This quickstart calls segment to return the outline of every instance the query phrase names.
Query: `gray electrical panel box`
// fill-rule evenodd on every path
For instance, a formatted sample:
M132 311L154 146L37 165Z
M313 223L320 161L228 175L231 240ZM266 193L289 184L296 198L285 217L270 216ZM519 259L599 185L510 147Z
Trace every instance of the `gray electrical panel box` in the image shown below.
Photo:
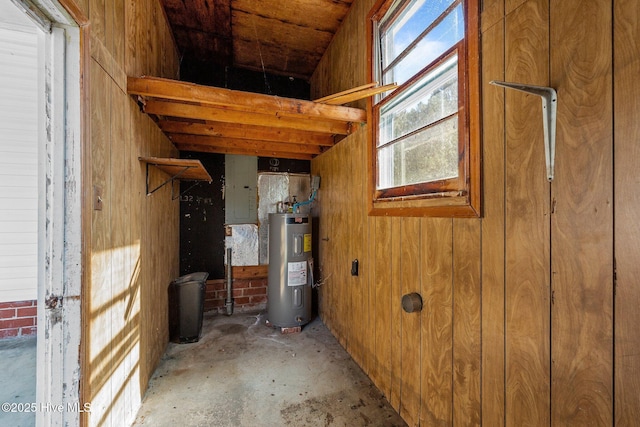
M257 172L258 158L253 156L231 155L225 155L225 224L257 224Z
M303 214L283 213L284 214L271 213L269 217L269 261L268 284L267 317L269 322L278 327L292 327L301 326L311 321L312 285L313 281L312 272L312 237L311 216Z

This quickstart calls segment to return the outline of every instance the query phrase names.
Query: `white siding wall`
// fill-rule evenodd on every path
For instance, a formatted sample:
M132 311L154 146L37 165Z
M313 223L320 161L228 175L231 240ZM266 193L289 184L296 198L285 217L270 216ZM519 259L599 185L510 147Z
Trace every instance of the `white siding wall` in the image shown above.
M38 202L38 107L38 58L38 40L36 32L0 22L0 302L37 299L37 244Z

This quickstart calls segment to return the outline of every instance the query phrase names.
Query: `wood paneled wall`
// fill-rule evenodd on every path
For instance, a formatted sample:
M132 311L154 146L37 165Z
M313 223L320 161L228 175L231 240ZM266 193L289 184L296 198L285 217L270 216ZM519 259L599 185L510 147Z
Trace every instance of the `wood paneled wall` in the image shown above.
M126 75L150 75L172 78L178 77L179 61L170 30L159 0L76 0L75 4L67 2L86 18L83 43L87 52L82 65L86 120L84 149L85 257L83 295L83 332L82 395L85 402L91 403L92 412L83 414L85 425L126 426L133 421L149 380L168 342L167 289L169 282L178 275L179 225L179 204L171 199L171 188L167 186L150 196L145 195L145 166L137 160L139 156L176 156L178 152L147 115L141 113L135 102L126 92ZM94 188L99 188L103 202L102 210L93 210ZM151 182L162 182L167 176L151 167Z
M637 218L640 205L640 195L637 190L640 179L640 169L638 165L640 157L640 121L637 116L640 106L640 85L637 80L640 73L640 9L637 2L632 0L615 0L614 5L613 28L613 57L614 165L614 240L615 292L614 329L615 363L614 388L615 425L634 425L640 417L640 353L639 327L640 323L640 288L639 284L640 266L638 260L640 252L640 223Z
M588 6L578 0L484 0L482 15L483 216L479 219L410 218L367 217L366 208L366 128L349 137L312 161L312 173L321 175L322 185L318 193L319 249L316 260L321 271L320 314L326 324L404 418L408 425L634 425L640 414L640 328L640 283L640 229L637 218L640 202L635 190L640 180L640 123L635 116L640 108L640 10L634 1L593 0ZM312 78L312 95L316 97L366 83L366 56L361 55L365 40L364 21L373 0L358 0ZM546 181L540 99L488 85L492 79L555 87L559 94L555 181ZM401 296L419 291L425 304L422 313L405 313L401 308ZM350 276L351 260L360 260L360 276ZM339 59L351 55L349 63Z

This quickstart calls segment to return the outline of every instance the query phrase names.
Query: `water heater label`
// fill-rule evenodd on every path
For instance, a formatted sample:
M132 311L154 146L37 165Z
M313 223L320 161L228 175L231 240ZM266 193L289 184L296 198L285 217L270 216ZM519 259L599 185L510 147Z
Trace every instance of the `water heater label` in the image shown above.
M312 245L311 234L304 234L304 252L309 252L313 249L311 247Z
M307 264L306 260L301 262L288 262L288 286L299 286L307 284ZM306 237L305 240L306 243Z

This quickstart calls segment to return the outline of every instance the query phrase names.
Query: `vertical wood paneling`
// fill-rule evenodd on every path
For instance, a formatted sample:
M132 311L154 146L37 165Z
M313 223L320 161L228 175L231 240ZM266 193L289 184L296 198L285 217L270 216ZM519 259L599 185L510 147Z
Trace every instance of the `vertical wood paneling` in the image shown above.
M640 302L636 284L640 231L636 220L639 203L636 193L639 131L637 126L640 21L638 5L628 0L584 2L537 0L484 0L483 5L483 189L485 204L482 220L422 220L419 246L413 250L404 247L410 234L406 218L376 218L371 227L358 232L363 244L375 247L366 285L371 288L369 313L376 339L362 337L364 349L377 348L388 339L389 347L374 355L368 372L407 422L428 425L547 425L632 425L640 412L636 371L640 368L637 306ZM373 1L359 0L311 79L316 98L354 85L366 59L348 53L361 52L360 23ZM552 184L546 182L540 98L487 85L493 79L556 87L559 97L556 178ZM417 339L399 302L417 255L424 307L420 322L420 360L413 360L418 349L407 341ZM339 177L341 185L351 185L341 171L352 167L351 147L330 158L336 164L325 173ZM420 408L418 414L410 409L411 399L406 398L417 365L420 370ZM613 322L613 259L614 239L617 262L617 292L615 326ZM341 202L337 191L322 203L358 210ZM345 220L333 206L323 213L325 220ZM347 324L332 330L355 345ZM382 297L387 299L389 319L380 319ZM336 256L330 270L343 271L343 259ZM616 332L615 377L613 371L613 328ZM346 276L336 292L349 292ZM613 181L613 152L615 147L617 173ZM448 326L446 309L448 296L451 312ZM337 144L352 144L352 136ZM332 252L348 256L336 246ZM615 235L612 207L615 199ZM615 413L612 408L615 379ZM344 315L335 307L336 319ZM615 53L614 79L611 61Z
M125 42L125 61L124 68L127 74L133 76L139 76L144 75L147 70L146 64L144 62L147 41L146 37L147 17L148 13L144 9L145 5L145 1L137 0L125 0L126 35Z
M332 305L330 303L329 294L331 290L329 283L331 273L329 267L331 265L330 258L331 252L330 225L332 221L332 217L328 215L329 207L325 201L331 200L331 194L333 175L330 174L328 168L328 161L329 155L320 158L311 164L311 174L321 176L321 186L317 193L315 211L318 218L318 236L316 237L318 244L318 253L315 260L318 266L321 284L317 291L318 297L319 314L326 326L331 330L330 321Z
M420 411L421 363L421 319L420 312L407 313L403 309L401 317L401 358L402 362L401 373L402 382L400 396L400 414L409 425L417 425ZM415 292L419 293L421 289L420 239L421 235L421 218L402 218L401 223L401 235L400 266L401 294L404 295ZM401 304L401 299L393 299L393 304Z
M350 331L346 329L350 323L351 315L351 286L344 286L351 283L352 279L349 274L350 270L350 239L355 237L350 232L349 224L350 208L350 179L351 161L346 154L349 147L346 140L344 145L332 148L317 168L322 180L319 195L329 203L323 203L321 223L323 242L319 261L323 269L322 273L326 281L321 287L320 292L324 302L321 312L322 319L332 331L338 335L341 345L347 347L350 335ZM349 163L342 163L341 160L347 160Z
M361 228L356 255L360 261L361 277L361 286L363 293L362 307L363 311L363 319L361 328L363 337L362 347L363 355L363 370L370 376L374 359L375 345L375 332L373 312L373 301L375 297L375 289L372 277L375 269L374 258L375 247L370 244L369 239L374 228L374 220L368 216L367 205L367 187L366 182L367 170L367 153L366 149L367 139L367 132L362 132L359 141L359 151L360 155L357 160L360 164L356 198L355 202L359 208L357 212L356 220L361 224Z
M89 4L89 19L91 23L91 36L99 40L105 45L106 45L107 26L111 23L110 19L106 16L105 5L105 0L88 0Z
M611 425L613 404L613 258L613 203L611 191L613 187L612 138L612 8L609 0L593 0L586 9L581 1L551 2L551 84L558 88L557 159L553 190L554 210L551 234L553 276L552 343L553 366L552 377L552 422L561 425Z
M506 273L506 425L518 425L525 421L533 426L548 425L550 408L550 343L549 224L549 186L546 182L540 100L515 91L507 91L505 95L506 103L506 221L505 225ZM505 54L506 80L548 86L548 0L530 0L506 17Z
M502 21L504 16L505 0L485 0L482 2L481 19L481 32L484 33L485 32L499 21ZM493 46L492 44L491 48L498 48L500 45ZM484 57L484 51L482 51L483 55Z
M328 268L326 270L327 277L331 279L322 289L326 295L327 303L325 306L327 310L326 312L327 322L332 331L336 331L338 326L336 320L339 307L338 301L343 301L338 298L340 288L343 278L337 270L337 263L339 242L336 231L339 230L339 225L341 218L333 212L336 204L339 200L340 196L339 191L340 177L336 172L340 162L336 162L333 154L326 159L328 163L327 170L329 177L328 183L330 186L327 194L330 207L325 204L327 212L331 212L331 215L324 215L329 224L327 237L328 239L327 249L328 255L323 262ZM340 342L344 347L344 341Z
M484 197L484 217L482 221L482 344L483 348L482 361L482 424L496 427L504 425L505 385L505 308L504 304L505 292L505 178L504 91L489 85L490 80L504 80L504 19L498 22L482 34L483 69L482 73L483 91L483 142L484 192L492 197Z
M512 12L519 7L524 3L531 0L504 0L505 4L504 7L506 16Z
M134 64L140 74L153 74L147 65L163 60L149 57L148 44L162 45L171 61L162 70L176 74L175 47L171 44L165 44L164 29L151 29L145 26L150 22L131 12L147 6L146 2L90 0L88 4L92 37L84 42L93 45L85 82L91 81L88 94L90 115L88 147L91 153L87 186L91 188L96 185L102 188L103 209L91 211L90 266L91 278L84 291L88 293L85 315L86 322L83 343L87 355L83 373L86 401L93 403L92 411L85 419L86 425L127 425L132 422L148 381L168 343L167 318L167 285L178 273L178 204L172 201L169 186L149 197L144 194L145 169L137 159L140 155L177 156L177 151L148 116L143 115L121 86L127 64ZM153 41L148 38L158 38L162 32L162 40ZM156 26L166 25L158 20Z
M130 280L127 292L127 304L125 313L130 329L129 333L132 339L131 350L128 356L129 372L140 372L141 344L140 340L141 304L142 269L141 248L142 244L141 237L143 221L130 221L129 229L130 235ZM128 159L130 174L130 187L128 191L131 218L143 218L143 204L146 198L145 191L145 166L138 160L138 156L141 151L140 143L128 145ZM126 105L126 116L128 127L128 133L127 137L129 141L145 141L144 128L140 121L148 119L142 115L132 114L139 108L134 100L129 98ZM130 396L131 402L136 402L144 391L144 385L131 380L130 389ZM134 416L137 411L134 406L132 410Z
M162 35L162 71L161 69L162 74L168 78L180 80L180 75L179 71L180 67L180 59L176 50L172 48L174 45L174 37L170 25L162 25L163 32ZM163 10L164 21L168 23L166 15Z
M110 116L111 132L109 148L111 155L110 179L112 190L110 202L111 208L110 226L112 243L112 256L113 262L111 271L112 295L112 307L110 311L111 323L111 336L115 338L112 348L111 359L111 393L113 404L112 419L114 423L126 423L125 415L126 407L123 394L126 390L126 380L128 373L125 367L126 358L128 351L128 327L125 317L125 303L124 296L129 285L128 275L128 248L130 239L129 230L129 206L127 198L128 188L127 177L129 176L126 159L128 155L125 125L124 110L125 94L114 84L110 81Z
M111 35L112 42L111 53L115 60L120 64L124 65L125 61L124 55L125 49L126 22L125 15L125 0L111 0L108 6L112 9L111 13L113 17L112 36Z
M139 63L138 53L137 35L135 29L140 24L139 17L139 8L137 7L138 1L134 0L125 0L125 33L124 56L124 61L123 68L128 76L138 76L142 75L142 70Z
M453 219L453 226L453 381L454 385L453 396L453 426L461 426L480 425L481 419L481 370L480 363L481 354L480 332L481 324L480 314L481 294L480 271L480 221L474 220Z
M615 426L633 425L640 417L640 354L640 288L637 281L640 276L640 264L637 259L640 252L640 222L637 217L640 210L640 194L637 190L640 183L640 169L637 164L640 157L640 122L637 118L637 113L640 109L640 85L637 80L640 73L640 9L636 1L618 0L614 2L614 100L615 126L614 130L615 172L614 192L615 196L615 265L616 271L615 294L615 373L614 377L615 391Z
M101 4L97 5L100 13L104 18L103 29L104 27L104 33L100 39L99 39L109 52L113 55L115 42L114 32L118 24L116 21L114 3L116 2L112 0L109 1L99 0Z
M451 425L453 418L453 366L452 362L453 324L452 309L453 305L452 290L453 281L452 272L453 235L451 219L428 219L423 222L421 232L422 247L421 258L422 272L421 295L423 299L423 306L421 324L421 398L420 425L445 426Z
M335 34L330 46L336 46L336 49L329 48L314 72L312 79L315 83L312 87L312 100L323 96L362 85L366 83L367 75L367 62L366 58L367 52L366 30L364 18L376 0L360 0L353 3L349 12L344 20L340 31ZM365 108L365 99L349 104L361 108ZM339 77L334 74L334 70L341 70ZM348 49L341 48L348 45Z
M332 283L334 293L335 315L332 320L338 330L343 331L341 335L341 343L345 348L349 349L352 331L349 326L352 318L352 306L353 280L350 275L351 245L349 240L354 237L350 232L350 189L348 172L351 168L351 157L347 155L347 144L336 147L335 154L346 160L346 164L339 162L333 166L337 177L335 195L337 196L334 200L333 212L336 217L332 231L333 246L335 251L333 260L337 269L335 279Z
M149 378L155 369L168 343L168 309L158 310L158 307L168 307L167 287L171 280L178 275L178 264L179 229L176 219L179 215L179 204L171 200L171 186L166 186L153 195L146 197L147 203L143 213L143 238L142 261L149 265L150 271L147 277L148 282L143 286L141 304L141 315L145 320L141 321L141 334L146 343L141 346L143 350L144 378ZM167 143L166 138L152 120L146 117L147 140L151 151L157 153L161 157L175 157L179 153L172 145ZM163 173L154 170L160 175L164 177Z
M110 204L106 204L102 211L93 211L91 222L91 252L91 280L92 286L85 291L89 292L88 322L85 326L84 345L88 355L88 364L85 368L88 389L86 395L89 401L96 406L96 413L104 415L107 411L111 397L111 391L105 374L110 371L111 335L111 315L109 308L112 292L111 271L112 267L110 221ZM110 109L109 78L95 62L91 60L90 67L92 82L90 95L91 101L91 115L90 120L92 147L92 167L91 184L101 188L104 200L111 200L111 185L109 173L111 163L109 146L110 134Z
M342 196L339 191L342 184L338 168L341 164L335 161L335 157L336 147L334 151L330 151L331 155L327 160L330 162L328 168L329 174L332 178L332 188L329 188L329 194L331 206L326 209L332 213L328 219L331 224L329 231L329 257L327 257L327 263L331 268L331 279L324 290L327 294L327 301L330 306L328 313L328 323L332 331L340 330L338 322L341 306L344 301L340 296L344 289L343 284L344 277L339 270L337 261L341 255L340 250L344 250L344 247L338 239L340 229L340 225L343 220L340 212L335 212L336 208L339 209ZM341 345L345 346L345 335L339 338Z
M391 356L391 389L390 402L396 411L400 412L400 393L402 377L402 361L401 357L402 333L402 310L400 302L402 297L401 266L401 259L399 255L401 251L401 230L402 220L394 216L391 220L391 265L391 346L393 350Z
M374 358L371 375L378 387L389 401L390 400L391 386L391 356L392 352L391 341L392 308L391 277L391 260L389 256L392 238L391 229L391 220L387 217L375 217L372 232L372 246L375 255L372 260L374 271L372 279L375 295L372 312L372 316L375 332L375 338L372 354Z
M349 340L349 347L356 362L366 371L366 341L370 327L368 312L368 280L367 267L368 263L363 242L365 238L365 223L363 216L364 207L363 194L363 183L366 169L364 162L365 155L364 148L365 132L358 132L353 138L349 155L351 167L348 176L345 173L345 182L350 194L347 208L349 212L348 224L349 248L348 258L344 258L345 264L344 268L350 272L350 261L358 259L359 263L359 272L357 276L350 276L351 306L348 328L351 332Z
M147 11L150 11L150 25L148 28L149 51L150 67L152 75L156 75L160 74L162 69L161 63L163 54L161 52L162 47L161 42L162 42L161 29L164 23L164 15L161 10L162 6L161 2L157 1L152 1L148 6Z

